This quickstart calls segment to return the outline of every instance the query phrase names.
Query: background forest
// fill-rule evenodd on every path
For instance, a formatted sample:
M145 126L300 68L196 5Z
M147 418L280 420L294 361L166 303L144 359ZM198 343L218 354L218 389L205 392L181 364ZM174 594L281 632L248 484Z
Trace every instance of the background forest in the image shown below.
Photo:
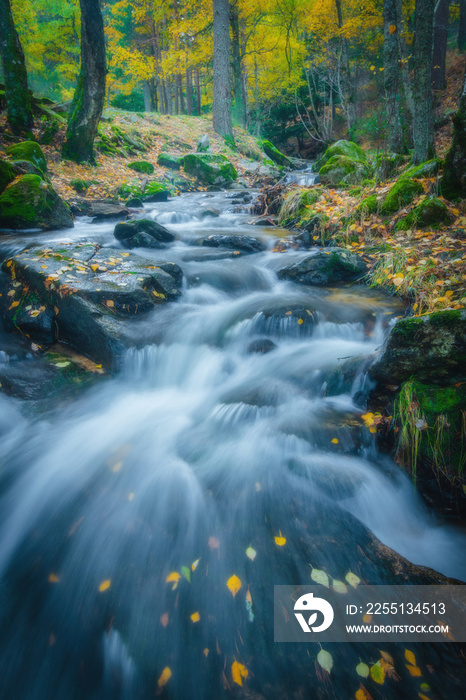
M330 141L344 135L368 145L383 146L390 138L389 151L401 151L412 145L411 129L412 117L422 81L416 78L416 58L413 54L413 35L415 27L415 0L298 0L238 0L230 3L231 74L234 123L247 127L252 134L268 138L293 153L310 157ZM151 0L109 0L103 6L107 56L106 105L133 111L155 111L165 114L208 114L213 108L213 8L211 0L168 0L162 3ZM80 43L80 12L78 0L13 0L12 7L16 26L25 55L30 85L34 91L61 102L71 99L79 71ZM449 50L450 65L462 72L459 51L466 49L466 5L465 0L429 2L418 0L420 13L427 19L434 9L432 84L437 101L446 84L446 55ZM457 93L438 117L441 122L456 108Z

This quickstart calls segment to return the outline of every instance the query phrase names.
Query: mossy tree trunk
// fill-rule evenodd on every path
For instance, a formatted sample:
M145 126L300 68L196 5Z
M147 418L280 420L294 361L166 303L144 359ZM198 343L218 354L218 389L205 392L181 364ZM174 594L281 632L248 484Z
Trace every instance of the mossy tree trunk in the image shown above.
M459 106L458 110L453 119L454 129L452 144L446 158L443 177L441 181L442 194L446 197L451 199L459 197L466 198L466 72L465 72Z
M230 21L232 42L231 51L231 63L233 79L233 88L234 100L233 113L235 118L241 126L246 127L246 111L243 87L243 77L240 24L239 20L238 7L236 3L230 4Z
M229 0L213 0L213 27L214 45L213 68L213 125L215 132L222 136L233 136L231 109L230 53L229 12Z
M393 153L405 153L406 149L404 141L401 117L402 101L400 67L400 58L398 38L397 34L400 30L397 14L397 5L395 0L384 0L383 8L384 26L384 85L386 101L387 127L388 132L387 141L388 150Z
M466 0L460 0L460 16L458 36L458 47L459 51L466 51Z
M7 119L14 132L21 134L30 131L33 126L33 117L25 63L24 55L14 23L11 9L10 0L0 0L0 49L5 85L5 95L7 106Z
M348 40L343 36L341 36L342 75L342 79L345 102L345 109L348 129L350 136L356 119L355 101L355 92L349 62L349 51ZM342 4L341 0L335 0L335 4L337 15L338 26L341 30L344 22L343 17Z
M100 0L80 0L81 14L81 68L70 112L65 143L63 147L63 157L78 163L86 162L95 163L93 146L98 130L98 125L103 109L105 96L106 66L104 30Z
M435 153L434 142L433 115L432 74L433 28L435 0L416 0L415 13L415 28L413 53L414 75L413 89L414 105L413 136L414 141L413 164L419 164L434 157Z
M446 87L446 57L448 33L449 10L450 0L438 0L435 8L434 25L433 57L432 62L432 85L434 90L444 90Z

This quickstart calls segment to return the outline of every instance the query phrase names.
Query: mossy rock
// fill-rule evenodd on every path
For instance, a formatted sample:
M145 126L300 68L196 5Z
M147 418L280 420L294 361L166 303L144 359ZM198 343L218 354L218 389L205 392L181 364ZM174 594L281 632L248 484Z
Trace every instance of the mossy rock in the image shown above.
M20 229L39 228L45 230L66 228L73 227L72 217L69 209L50 184L41 179L38 175L25 175L9 186L0 196L0 228Z
M43 173L45 173L47 169L47 163L43 152L39 144L33 141L25 141L8 147L6 150L7 155L11 156L12 160L23 160L31 162L35 166Z
M405 217L398 222L395 228L397 230L406 230L414 228L423 228L427 227L437 229L443 225L447 225L451 223L453 219L447 207L442 201L435 197L428 197L421 202Z
M408 178L402 177L394 184L387 194L380 208L380 213L384 215L388 215L396 213L398 210L410 204L417 196L422 195L424 191L422 185L418 182Z
M310 208L318 201L321 193L317 190L303 190L300 188L291 191L286 195L279 212L278 217L278 222L283 225L287 226L293 224L302 227L305 222L315 216L316 212Z
M237 173L234 167L226 157L222 155L198 154L188 154L182 158L182 164L186 173L196 177L199 182L205 185L212 185L224 187L230 184L237 179Z
M438 174L439 164L442 162L438 159L432 159L421 164L417 166L410 167L401 174L403 178L419 179L424 178L430 178L434 177Z
M377 213L378 208L379 204L378 199L375 193L365 198L358 204L356 208L356 212L361 215L366 216Z
M268 140L262 141L262 146L263 150L268 157L274 162L272 163L292 169L293 166L291 161L286 155L282 153Z
M413 379L403 384L396 402L397 423L405 426L404 440L409 436L411 444L417 438L418 442L418 456L424 464L430 465L434 472L441 472L450 479L464 475L466 463L464 414L466 410L466 385L442 387ZM404 405L403 397L410 396L419 408L419 427L411 425L412 405ZM407 445L400 446L406 449ZM410 464L411 468L417 466Z
M363 163L359 160L355 160L343 155L333 155L319 170L319 174L320 180L323 184L331 187L360 184L370 173L370 167L367 163Z
M445 310L420 317L400 320L391 331L379 356L369 370L370 377L385 384L399 384L413 377L422 382L433 384L452 384L466 380L466 310Z
M345 249L333 248L328 251L321 251L287 267L280 269L277 274L280 279L295 281L301 284L322 286L359 280L368 270L366 263L354 253Z
M151 163L147 161L142 160L140 161L135 161L128 164L128 168L140 173L149 174L153 174L155 169Z
M174 170L179 170L181 167L182 156L179 156L167 153L162 153L158 156L157 161L158 165Z
M0 193L4 191L7 186L14 180L17 174L13 165L6 161L0 159Z
M360 146L353 142L345 140L340 140L327 148L323 156L316 162L315 169L318 170L326 163L335 156L343 156L351 160L363 163L367 163L367 156L364 150Z

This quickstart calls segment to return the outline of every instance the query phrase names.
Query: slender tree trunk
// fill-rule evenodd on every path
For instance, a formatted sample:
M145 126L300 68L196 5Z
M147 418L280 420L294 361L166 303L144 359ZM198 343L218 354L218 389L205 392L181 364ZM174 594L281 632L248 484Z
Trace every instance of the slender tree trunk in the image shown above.
M186 68L186 98L187 114L192 116L193 111L192 88L192 68Z
M81 14L81 68L69 116L66 138L63 148L63 157L78 163L86 162L95 163L93 144L98 131L98 125L102 112L105 94L106 68L105 45L103 19L99 0L80 0Z
M245 126L246 120L243 87L241 44L240 26L239 22L238 9L236 4L230 4L230 24L232 37L231 54L231 64L233 80L233 91L234 99L233 114L236 120L243 126Z
M458 110L453 120L454 130L452 143L449 151L446 157L443 177L441 181L442 194L449 199L460 198L466 198L466 71L465 73Z
M351 132L356 118L355 105L355 100L354 87L352 83L352 79L349 61L348 42L344 36L340 38L341 43L343 72L343 88L346 105L346 112L348 131ZM343 26L343 16L341 0L335 0L335 4L337 12L338 26L341 30Z
M383 10L384 22L384 83L386 104L388 135L387 142L388 150L393 153L405 153L405 148L401 119L401 112L402 102L400 90L400 59L397 32L398 32L396 7L395 0L384 0Z
M458 47L459 51L466 51L466 0L460 0L460 16L458 36Z
M30 131L33 126L33 118L24 55L14 23L9 0L0 0L0 49L5 85L5 95L7 106L7 120L15 133L24 133Z
M151 111L151 96L149 84L145 80L143 83L143 91L144 107L144 111L147 112Z
M412 91L412 87L409 66L408 48L404 36L404 23L402 5L402 0L395 0L396 13L397 21L396 25L398 30L396 34L398 42L400 61L400 70L404 94L406 102L406 106L410 115L411 119L414 119L414 101Z
M413 95L414 99L414 116L413 127L414 149L412 161L415 165L421 163L433 157L435 153L434 142L433 117L433 103L431 74L433 43L433 25L435 0L416 0L415 15L415 29L413 55L414 73Z
M437 0L434 17L434 37L432 67L432 86L434 90L444 90L446 87L446 59L448 32L449 10L450 0Z
M197 115L200 116L201 114L201 99L200 78L200 73L199 69L196 69L196 89L197 111Z
M233 136L231 112L230 53L229 14L229 0L213 0L213 26L214 46L213 69L213 128L220 136Z

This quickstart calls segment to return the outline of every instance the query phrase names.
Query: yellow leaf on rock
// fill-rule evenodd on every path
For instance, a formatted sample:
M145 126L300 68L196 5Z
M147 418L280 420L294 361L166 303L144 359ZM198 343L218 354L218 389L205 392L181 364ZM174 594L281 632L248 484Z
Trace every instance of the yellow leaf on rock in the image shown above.
M245 679L248 677L249 673L246 667L242 664L236 661L234 661L231 668L231 673L233 681L240 686L244 685L243 684L243 678Z
M161 675L158 680L158 687L160 688L165 686L168 682L172 675L172 671L169 667L165 667L163 670Z
M99 586L99 592L103 592L109 589L111 585L111 580L107 579L102 582L101 583Z
M228 580L226 585L234 597L236 596L242 585L241 581L238 576L234 575L232 575Z
M105 302L107 306L107 307L112 308L114 307L114 301L112 300L106 300L106 302Z

